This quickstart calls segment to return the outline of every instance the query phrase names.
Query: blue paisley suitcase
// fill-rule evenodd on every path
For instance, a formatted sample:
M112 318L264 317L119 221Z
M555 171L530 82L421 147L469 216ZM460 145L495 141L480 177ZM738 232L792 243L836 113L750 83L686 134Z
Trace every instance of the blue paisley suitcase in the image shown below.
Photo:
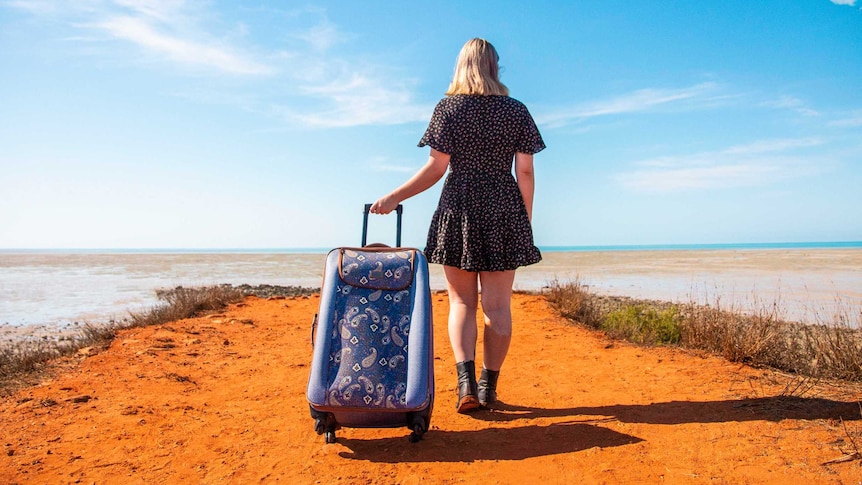
M400 247L400 219L402 207L398 207L398 236L395 248L377 244L365 247L370 204L365 206L362 248L334 248L326 258L319 311L313 336L313 355L307 391L307 398L317 434L324 434L327 443L335 442L335 430L341 427L407 427L411 429L410 442L418 442L429 427L434 395L432 316L427 262L423 253L416 249Z

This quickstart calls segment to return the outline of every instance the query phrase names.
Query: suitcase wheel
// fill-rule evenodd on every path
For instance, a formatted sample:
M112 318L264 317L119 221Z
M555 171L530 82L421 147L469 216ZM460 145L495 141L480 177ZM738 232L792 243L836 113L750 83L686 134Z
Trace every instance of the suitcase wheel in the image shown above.
M326 430L326 424L325 419L319 419L319 418L315 420L315 426L314 428L317 435L323 435Z
M412 421L412 432L409 436L409 442L414 443L418 442L422 439L424 434L428 427L426 419L420 416L415 416Z
M414 425L413 431L408 438L410 443L415 443L421 441L423 437L424 431L421 426L422 425Z
M332 414L315 410L313 407L310 407L311 414L314 419L314 429L317 435L324 435L326 443L336 443L336 438L335 431L340 428L340 427Z

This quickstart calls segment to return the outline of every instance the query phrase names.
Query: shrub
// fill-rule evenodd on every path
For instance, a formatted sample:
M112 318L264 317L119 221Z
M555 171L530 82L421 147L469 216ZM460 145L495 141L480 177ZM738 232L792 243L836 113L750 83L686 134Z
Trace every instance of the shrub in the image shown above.
M732 305L726 307L718 297L712 306L692 303L678 306L667 303L619 297L600 296L589 293L579 280L566 284L555 281L549 286L547 297L552 306L565 318L594 329L602 329L611 337L643 345L674 344L718 354L731 361L757 366L764 366L795 373L802 376L862 381L862 312L839 304L839 310L827 318L818 318L817 324L809 325L785 321L781 317L781 309L778 302L768 305L761 304L752 313L743 313Z
M837 311L827 319L817 316L818 320L825 320L827 322L804 327L803 336L803 346L806 354L812 356L811 366L813 371L820 375L832 376L844 379L862 380L862 311L852 312L846 305L839 303Z
M141 313L130 313L129 327L139 327L166 323L191 317L201 312L221 309L231 303L240 301L243 297L243 293L231 286L223 285L197 288L178 287L168 290L157 290L156 295L163 302L153 307L149 311Z
M665 310L659 310L641 305L628 305L622 308L610 312L602 318L601 328L614 338L618 338L645 345L668 344L678 344L680 339L679 313L675 306Z
M552 281L548 288L547 298L556 311L563 317L595 329L600 327L601 313L594 294L589 293L579 280L575 280L567 283L562 283L558 280Z
M794 345L788 334L790 327L776 316L775 311L758 310L752 315L745 315L735 311L721 310L720 300L712 308L688 304L681 325L682 343L687 347L705 350L719 354L733 362L741 362L785 368L797 359L795 352L790 352Z

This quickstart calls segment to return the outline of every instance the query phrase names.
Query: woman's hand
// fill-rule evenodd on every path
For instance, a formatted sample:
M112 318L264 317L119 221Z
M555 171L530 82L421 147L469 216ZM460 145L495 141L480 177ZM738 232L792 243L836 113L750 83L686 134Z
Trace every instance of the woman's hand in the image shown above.
M374 202L370 209L370 213L381 214L387 214L396 209L399 203L400 202L390 194L381 198Z
M426 190L435 184L445 173L448 167L450 159L450 155L438 151L432 148L427 162L415 175L401 186L389 194L376 201L371 207L370 212L377 214L387 214L396 209L399 203L413 196Z

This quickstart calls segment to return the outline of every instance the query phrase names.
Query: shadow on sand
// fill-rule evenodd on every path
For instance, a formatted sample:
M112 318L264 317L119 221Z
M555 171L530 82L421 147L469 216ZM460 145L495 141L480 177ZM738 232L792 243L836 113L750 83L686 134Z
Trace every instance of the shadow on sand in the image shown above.
M514 405L498 402L493 409L475 412L471 415L478 420L503 423L544 418L571 418L565 422L549 424L529 424L517 427L491 427L478 430L462 431L430 430L423 441L410 446L405 437L368 440L338 438L338 442L350 450L339 453L344 458L388 463L411 462L470 462L478 460L519 460L532 457L576 452L596 447L603 448L622 446L642 442L642 438L618 432L597 424L605 422L660 424L710 423L760 420L779 421L786 419L810 420L829 419L860 420L860 404L817 398L777 397L716 401L674 401L641 405L620 405L548 409Z
M786 419L812 420L819 419L832 419L857 420L861 418L859 403L836 401L819 398L779 397L750 398L735 400L713 401L675 401L655 403L643 405L620 405L550 409L519 406L498 402L492 410L476 413L474 417L481 420L502 422L526 419L575 416L580 417L604 417L628 423L666 424L707 423L760 420L779 421Z
M597 447L604 448L631 444L643 441L639 438L594 425L579 423L560 423L547 425L531 425L513 428L488 428L479 430L461 431L430 430L423 441L410 445L405 437L370 440L338 439L351 452L340 452L341 457L352 459L392 463L417 462L470 462L480 460L521 460L526 458L575 452Z

